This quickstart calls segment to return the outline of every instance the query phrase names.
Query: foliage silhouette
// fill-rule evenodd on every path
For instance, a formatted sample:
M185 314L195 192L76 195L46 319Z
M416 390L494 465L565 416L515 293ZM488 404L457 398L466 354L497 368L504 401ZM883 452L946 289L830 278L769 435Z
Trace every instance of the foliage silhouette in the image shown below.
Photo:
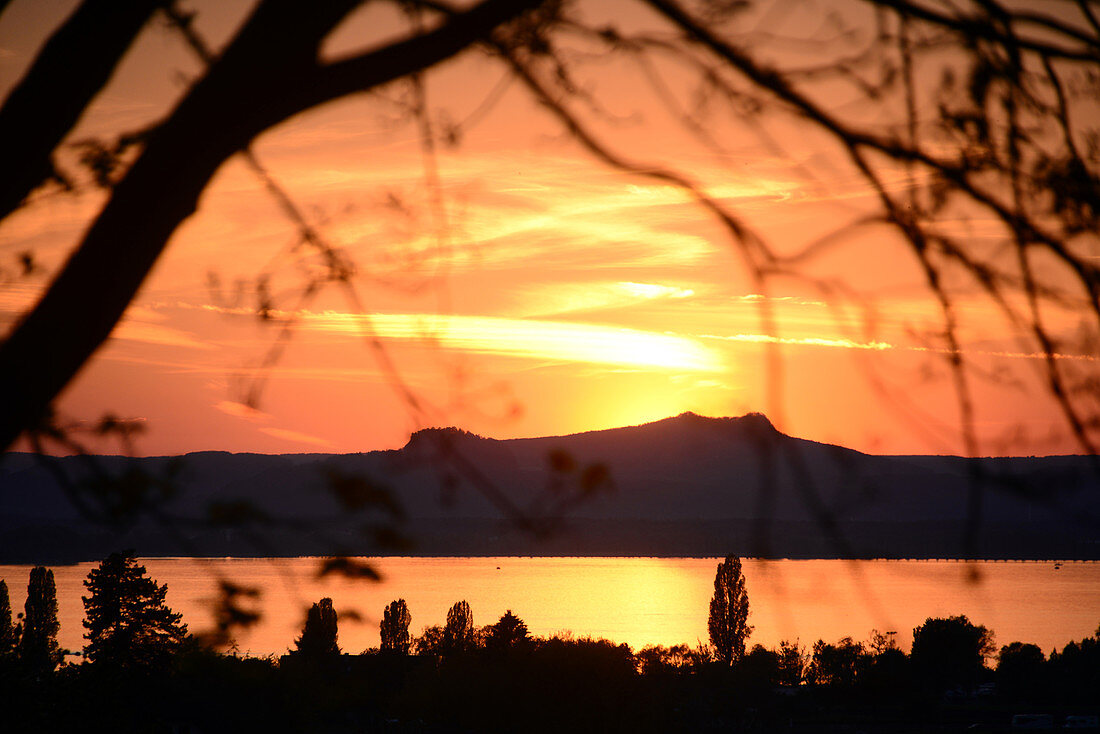
M56 591L53 570L36 565L30 573L21 634L17 650L20 663L30 676L39 677L53 672L62 661L63 655L57 640L58 627Z
M385 608L380 626L380 647L382 651L399 653L405 655L409 653L412 642L409 631L411 616L404 598L392 602Z
M985 668L985 662L995 651L993 634L984 626L972 624L964 614L947 618L929 618L921 625L913 630L913 642L911 656L915 672L920 679L933 685L972 688Z
M326 597L313 604L308 611L302 633L295 642L295 654L304 660L327 660L339 655L337 615L333 607L332 599Z
M988 696L945 699L942 689L914 677L877 675L874 668L883 661L906 664L906 653L889 643L876 651L845 638L835 645L818 644L814 648L832 648L835 674L827 686L781 686L781 649L800 649L790 642L774 650L756 645L732 666L681 645L632 651L607 640L528 637L524 654L499 655L485 637L483 645L442 659L368 653L339 656L339 665L301 665L295 654L281 658L243 658L195 647L182 650L171 666L110 670L94 663L68 667L48 681L25 676L5 681L5 716L13 733L75 729L93 722L109 722L112 731L186 730L217 731L417 731L552 732L787 731L805 733L832 730L964 732L982 728L1007 731L1012 712L1024 705L1051 705L1069 713L1094 710L1100 643L1099 634L1069 643L1048 661L1032 646L1019 643L1003 647L1002 668L1014 657L1025 656L1029 664L1017 670L1028 689L1023 695L998 687ZM926 621L929 631L962 618ZM974 641L954 636L948 643L972 648ZM518 617L505 615L507 629L518 630ZM921 670L938 680L938 670L925 667Z
M531 645L531 638L527 625L509 609L500 618L496 623L487 627L484 637L484 646L488 651L503 652L528 649Z
M785 640L780 641L777 651L778 657L778 676L780 685L796 687L802 683L807 664L807 654L804 648L800 646L797 639L793 641Z
M443 627L439 625L433 625L424 628L421 633L414 641L414 650L417 655L424 656L435 659L441 658L444 652L443 637Z
M85 610L86 646L83 654L89 662L115 667L159 667L165 665L180 649L187 637L187 626L182 623L182 615L171 611L165 603L167 587L148 577L145 568L137 563L132 550L110 554L97 568L91 570L84 584L90 595L82 598Z
M472 613L469 604L463 600L456 603L448 610L446 622L443 628L441 643L444 655L464 653L472 649L477 643Z
M899 649L896 637L897 633L893 631L882 632L877 629L874 629L868 642L865 646L870 653L877 656L891 650Z
M682 644L669 647L657 645L647 646L638 651L635 655L640 673L647 676L655 676L672 674L693 664L693 652L687 645Z
M751 688L750 695L763 695L779 684L781 675L779 653L759 644L755 644L740 660L737 667L738 676L746 681L746 689Z
M806 670L806 680L812 684L839 687L850 687L854 686L861 671L865 653L863 646L848 636L838 641L835 645L819 640L814 643L810 662Z
M995 673L995 680L998 691L1004 695L1021 701L1027 700L1045 688L1045 656L1037 645L1019 642L1014 642L1000 648Z
M0 578L0 659L6 660L14 655L19 638L19 630L13 621L10 600L7 586L5 581Z
M752 631L752 626L748 624L749 610L749 602L740 560L737 556L729 555L717 567L714 583L714 592L709 606L708 628L711 644L715 650L719 659L728 665L741 659L745 653L746 640Z
M1092 696L1095 700L1095 692L1100 689L1100 625L1093 635L1078 642L1072 641L1063 647L1062 651L1052 651L1049 662L1050 684L1055 700L1068 701L1078 699L1082 696Z
M872 695L887 696L894 691L911 689L913 685L913 677L910 658L897 647L888 647L877 652L869 649L860 674L860 681L864 689Z

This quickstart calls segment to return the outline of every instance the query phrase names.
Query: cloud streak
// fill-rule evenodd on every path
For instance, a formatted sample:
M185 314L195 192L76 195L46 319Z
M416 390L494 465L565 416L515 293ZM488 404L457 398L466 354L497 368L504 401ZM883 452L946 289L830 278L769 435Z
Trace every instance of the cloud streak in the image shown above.
M702 334L700 338L731 342L838 348L873 351L901 351L943 354L954 354L953 350L942 348L902 345L876 340L861 342L846 338L794 337L781 337L763 334L746 334L724 335ZM1046 359L1048 355L1042 352L1024 352L1016 351L963 349L957 353L966 356L986 356L1017 359ZM1053 353L1051 357L1058 360L1074 360L1092 362L1100 362L1100 357L1092 355L1061 353Z
M110 339L156 345L203 350L212 350L212 346L202 341L190 332L164 324L166 317L152 308L133 303L111 333ZM0 328L16 322L21 315L29 311L42 296L43 290L42 285L6 284L0 292Z
M325 331L357 332L366 329L383 338L430 341L445 347L476 353L546 359L563 362L580 362L615 366L680 371L719 371L724 368L720 357L704 345L693 339L675 335L602 325L480 316L452 315L377 314L367 316L333 313L307 314L302 321L310 327Z
M422 342L473 353L541 359L567 363L574 362L666 371L713 372L726 369L721 356L695 339L678 335L603 325L544 320L465 315L405 314L354 314L330 311L320 312L301 311L295 313L275 312L275 318L293 319L298 329ZM252 313L244 309L229 309L208 305L203 310L224 313Z
M119 323L111 334L111 339L139 342L156 345L188 348L203 350L212 350L212 346L199 340L188 332L165 325L127 319Z
M735 342L806 346L831 347L880 351L896 349L895 345L881 341L859 342L845 338L797 337L783 337L761 334L753 334L719 335L703 334L701 338Z
M259 431L272 437L291 442L326 448L331 448L335 445L325 439L308 434L292 430L270 427L259 427Z
M681 300L693 297L697 293L693 289L661 284L626 281L600 281L589 283L566 283L540 286L524 290L521 295L524 304L519 315L526 317L542 317L576 312L623 308L641 303L668 299Z

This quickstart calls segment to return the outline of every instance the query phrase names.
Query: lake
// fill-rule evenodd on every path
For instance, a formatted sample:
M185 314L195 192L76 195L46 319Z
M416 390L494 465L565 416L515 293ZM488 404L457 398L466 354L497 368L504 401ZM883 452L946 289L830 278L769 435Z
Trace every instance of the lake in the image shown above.
M355 609L362 621L343 616L338 639L344 652L356 653L379 644L378 622L386 604L397 598L406 598L412 617L411 631L416 635L426 626L445 623L447 609L457 600L468 600L477 626L493 623L509 608L539 637L569 630L574 636L594 636L630 644L636 650L646 645L706 642L708 606L718 559L676 558L543 558L539 557L449 558L384 558L371 561L384 577L381 582L315 579L317 559L142 559L150 575L168 586L167 602L195 632L210 627L210 605L219 577L262 588L263 621L237 640L238 652L254 655L283 654L294 642L310 603L331 596L338 611ZM782 639L799 639L807 648L818 638L833 642L844 636L866 641L873 629L897 631L901 647L908 652L913 629L928 617L962 614L994 631L998 646L1014 641L1035 642L1048 654L1052 649L1093 634L1100 623L1100 562L1009 562L788 560L770 561L748 559L743 562L754 630L749 642L773 647ZM94 562L52 568L57 582L61 646L78 651L83 645L83 583ZM7 581L14 613L22 610L30 566L0 566L0 577Z

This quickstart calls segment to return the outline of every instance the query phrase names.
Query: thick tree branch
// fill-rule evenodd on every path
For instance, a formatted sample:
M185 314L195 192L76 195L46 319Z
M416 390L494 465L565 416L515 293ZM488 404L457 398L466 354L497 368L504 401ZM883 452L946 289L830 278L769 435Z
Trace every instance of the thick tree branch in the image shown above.
M28 194L53 175L52 153L76 124L92 100L106 84L139 32L163 0L85 0L72 15L48 40L26 74L0 107L0 140L4 141L4 158L0 163L0 220L18 207Z
M305 101L311 106L383 83L382 76L401 76L412 73L455 55L477 41L487 39L491 31L505 23L543 4L546 0L486 0L464 12L451 14L441 25L432 30L386 47L330 63L320 69L307 93Z
M317 50L328 33L359 1L343 0L307 10L290 0L267 0L259 6L224 53L149 138L148 143L43 298L0 347L0 382L5 409L0 418L0 446L8 447L22 431L37 425L54 399L107 338L151 270L177 226L195 211L199 197L220 165L265 130L309 108L354 92L364 91L433 66L482 40L493 28L518 16L538 1L486 0L429 31L351 59L322 67L317 64Z

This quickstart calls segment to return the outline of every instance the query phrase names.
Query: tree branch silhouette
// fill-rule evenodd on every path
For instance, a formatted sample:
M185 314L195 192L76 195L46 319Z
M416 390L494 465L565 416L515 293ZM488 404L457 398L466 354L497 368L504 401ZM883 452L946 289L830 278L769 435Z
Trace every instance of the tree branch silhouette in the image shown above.
M0 139L5 141L4 174L0 179L0 220L14 211L32 191L51 178L69 185L52 161L54 151L71 131L92 100L102 89L138 34L164 0L137 0L121 3L110 0L85 0L44 45L34 62L0 107Z
M304 14L296 2L262 2L229 46L166 119L151 132L141 154L114 189L110 199L45 295L0 347L0 383L7 409L0 421L0 445L9 446L24 429L37 425L49 404L107 338L164 249L177 226L195 211L199 196L219 167L263 131L298 113L337 98L370 89L439 63L476 43L497 26L539 3L487 0L425 32L354 57L322 65L316 60L320 42L359 2L344 0ZM160 185L167 174L174 183L169 196Z

